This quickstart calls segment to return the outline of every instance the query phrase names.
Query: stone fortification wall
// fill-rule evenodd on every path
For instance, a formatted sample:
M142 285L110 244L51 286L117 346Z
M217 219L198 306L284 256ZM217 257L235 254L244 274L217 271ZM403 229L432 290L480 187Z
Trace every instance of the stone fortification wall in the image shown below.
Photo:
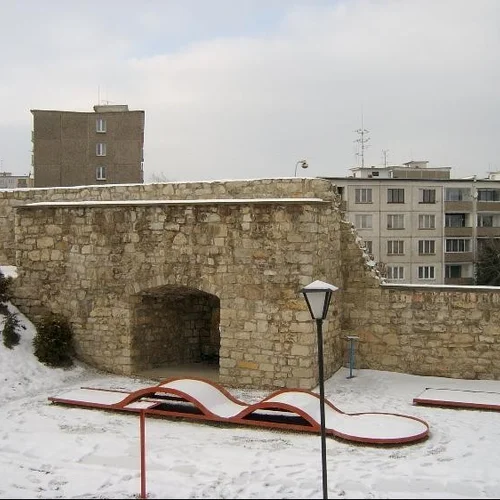
M326 377L332 374L347 358L347 335L360 336L356 348L357 367L445 377L500 379L499 292L497 288L396 286L383 284L375 265L361 249L362 243L349 223L342 221L332 183L318 179L263 180L24 190L0 192L0 253L4 258L1 264L16 264L19 274L14 290L16 304L33 319L45 309L65 314L74 324L80 357L91 364L116 373L133 373L145 359L158 360L165 341L160 328L175 315L164 310L172 301L171 294L200 291L184 303L183 323L203 330L209 349L215 333L220 333L220 379L223 384L250 387L314 387L317 382L316 330L298 290L317 278L338 286L324 329ZM215 301L220 305L220 332L211 325ZM173 347L183 329L173 329L166 340ZM60 206L25 206L28 202L63 202ZM118 201L124 204L88 205L88 200ZM195 339L194 329L187 325L188 336L180 340ZM134 204L134 200L158 200L149 204ZM193 314L193 302L200 314ZM156 306L147 305L149 296ZM150 337L149 348L143 341Z
M15 214L15 207L35 202L88 201L98 201L163 200L234 198L262 198L306 197L323 196L330 200L334 198L334 188L329 181L315 179L289 178L291 179L263 179L242 181L178 182L143 184L125 184L115 185L20 189L12 190L0 190L0 265L13 264L15 260L15 244L14 240Z
M343 235L344 275L343 279L345 287L342 293L342 315L341 324L343 337L350 335L359 336L355 356L357 367L422 375L470 379L500 379L500 289L495 287L469 287L398 285L381 284L376 271L366 271L372 264L352 237L352 228L347 224L342 224Z
M23 205L16 208L15 231L16 262L19 276L15 282L15 304L34 320L48 310L64 314L72 323L79 358L97 367L116 373L130 374L147 367L138 360L153 359L161 346L160 321L167 327L172 316L155 307L149 315L147 297L154 297L167 309L172 295L207 294L220 299L220 380L223 384L247 387L314 387L318 379L315 325L298 290L316 279L321 279L342 287L340 230L340 217L331 183L320 180L297 179L175 185L157 185L149 192L150 198L140 198L146 186L137 186L136 198L127 185L116 189L125 199L123 204L81 203L73 199L59 204ZM339 321L340 301L335 301L324 327L326 376L338 369L342 361ZM166 343L190 341L185 331L171 329ZM158 323L144 324L148 317L159 316ZM146 334L150 336L151 351L143 344ZM153 200L144 204L135 200Z

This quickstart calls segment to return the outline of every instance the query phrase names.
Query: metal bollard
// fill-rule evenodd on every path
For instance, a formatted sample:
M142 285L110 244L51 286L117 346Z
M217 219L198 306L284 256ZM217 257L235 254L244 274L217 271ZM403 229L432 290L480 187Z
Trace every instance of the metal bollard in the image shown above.
M350 373L348 377L345 378L350 379L354 377L353 373L354 361L354 341L358 340L360 338L356 336L347 336L346 338L349 342L349 365Z

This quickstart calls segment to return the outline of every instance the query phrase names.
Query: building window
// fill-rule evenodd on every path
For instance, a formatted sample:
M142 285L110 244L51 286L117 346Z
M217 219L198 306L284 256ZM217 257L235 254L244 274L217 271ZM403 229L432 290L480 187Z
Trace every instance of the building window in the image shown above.
M462 201L470 199L470 189L468 188L446 188L445 193L445 201Z
M420 214L419 217L419 229L435 229L435 215L427 214Z
M495 202L500 201L500 190L496 189L478 189L477 192L478 198L477 196L478 201L493 201Z
M420 255L434 255L435 253L435 240L419 240L418 244L419 252Z
M445 214L445 227L455 228L462 227L467 227L466 224L466 215L465 213L461 213L459 214Z
M494 227L493 224L494 218L493 220L493 215L481 215L481 214L477 216L477 226L480 227Z
M462 266L460 265L446 265L445 268L445 278L461 278L462 276Z
M106 120L103 118L97 118L96 121L96 132L99 133L105 133L106 131Z
M436 202L436 193L435 189L419 189L419 203L424 204L435 204Z
M435 267L433 266L419 266L418 269L418 278L421 279L435 279Z
M387 269L387 278L391 280L403 280L404 278L404 267L402 266L388 266Z
M355 191L355 204L369 203L367 204L372 203L372 189L370 188L356 188Z
M361 229L371 229L372 227L372 215L364 214L358 214L356 215L355 216L355 224L356 228Z
M404 203L404 189L388 189L387 194L387 203Z
M106 167L104 166L100 166L96 168L96 180L106 180Z
M371 241L366 241L364 242L365 246L365 250L368 254L373 255L373 242Z
M96 156L106 156L106 144L104 143L97 143L96 146Z
M388 214L387 217L387 229L404 229L404 214Z
M445 251L450 253L461 252L470 252L470 240L466 239L446 239L445 247L446 249Z
M391 240L387 241L387 255L403 255L404 253L404 240Z

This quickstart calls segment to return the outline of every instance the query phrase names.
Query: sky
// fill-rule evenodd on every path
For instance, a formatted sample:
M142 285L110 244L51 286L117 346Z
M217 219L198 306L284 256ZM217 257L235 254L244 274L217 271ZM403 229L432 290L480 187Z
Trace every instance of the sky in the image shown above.
M137 414L124 414L53 404L47 399L86 387L131 391L159 383L151 380L107 374L78 362L70 369L50 368L38 362L33 353L32 341L36 331L35 326L9 302L9 310L17 314L22 326L20 344L9 350L0 341L0 468L2 472L0 498L64 498L79 499L102 498L126 499L139 498L141 491L140 420ZM330 498L363 499L405 499L416 498L441 499L500 498L499 412L414 405L413 400L428 389L454 389L500 393L500 381L460 380L354 368L352 379L346 366L325 380L325 397L344 412L387 412L420 418L429 425L429 436L425 441L389 447L351 443L328 437L326 441L328 491ZM322 498L321 439L315 434L230 426L211 425L185 420L145 419L145 486L148 498L249 499L276 498ZM252 403L270 394L261 390L226 388L237 398ZM2 266L1 271L6 275L16 276L16 267Z
M298 169L297 176L347 176L361 161L357 130L366 129L364 165L399 164L412 160L428 160L430 166L451 166L453 178L500 170L500 143L497 139L500 119L500 5L497 0L271 0L146 0L90 0L83 2L20 0L13 2L0 0L0 46L4 47L0 61L0 170L22 175L30 172L32 116L29 109L53 109L91 112L95 103L123 104L146 111L144 182L215 180L294 176L297 162L306 159L308 170Z

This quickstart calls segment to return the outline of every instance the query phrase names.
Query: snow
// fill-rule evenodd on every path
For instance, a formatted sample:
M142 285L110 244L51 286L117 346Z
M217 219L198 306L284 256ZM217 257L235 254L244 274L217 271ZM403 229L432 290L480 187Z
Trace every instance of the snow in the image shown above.
M5 277L9 277L16 278L17 276L17 267L15 266L9 266L3 265L5 266L0 266L0 270Z
M381 283L381 286L393 287L410 288L429 288L452 289L456 290L458 289L462 289L469 290L467 289L482 290L489 290L498 292L500 288L499 286L475 285L454 285L431 283L401 283L391 282L389 283Z
M1 398L0 465L3 479L0 488L0 498L138 498L141 490L140 457L140 422L139 415L56 405L47 400L50 396L81 393L82 387L97 387L120 391L132 391L158 382L102 373L78 362L72 369L53 369L40 364L33 354L32 340L36 332L32 323L9 303L9 311L18 313L23 327L20 344L9 350L0 342ZM342 368L324 382L327 400L345 413L385 412L416 417L428 423L431 435L425 441L390 447L351 443L328 437L327 443L328 490L330 498L500 498L500 446L500 413L493 411L445 408L414 405L412 400L428 388L447 390L475 391L475 399L500 392L500 381L463 380L356 369L349 379L349 368ZM149 498L291 498L322 498L321 441L318 435L250 427L209 424L190 420L146 419L146 490ZM250 403L263 399L272 391L226 388L237 399Z
M466 404L473 405L479 405L500 410L500 392L470 391L472 390L465 391L454 389L450 389L428 388L416 398L429 402L433 402L436 404L440 402L447 403L453 403L456 405Z
M14 192L17 191L29 191L36 190L40 191L53 190L78 190L92 188L101 188L105 189L111 187L128 187L143 186L159 184L165 185L170 184L178 185L181 184L185 185L202 183L205 184L215 184L241 182L271 181L288 180L296 179L300 181L305 180L330 179L323 177L308 177L302 176L300 177L283 176L279 177L268 177L246 178L223 178L215 180L203 179L195 180L173 181L165 181L138 183L130 183L110 184L112 183L90 185L66 186L37 187L17 188L0 188L0 191ZM344 177L338 177L338 179L344 179Z
M25 207L68 206L82 206L107 205L111 206L120 205L195 205L218 204L257 204L280 203L323 203L326 201L321 198L281 198L218 198L196 199L180 199L132 200L91 200L69 201L35 202L24 205Z
M179 380L161 385L165 388L173 388L193 396L195 400L199 402L213 413L224 418L228 418L236 415L247 407L230 400L211 385L203 382L192 380Z

